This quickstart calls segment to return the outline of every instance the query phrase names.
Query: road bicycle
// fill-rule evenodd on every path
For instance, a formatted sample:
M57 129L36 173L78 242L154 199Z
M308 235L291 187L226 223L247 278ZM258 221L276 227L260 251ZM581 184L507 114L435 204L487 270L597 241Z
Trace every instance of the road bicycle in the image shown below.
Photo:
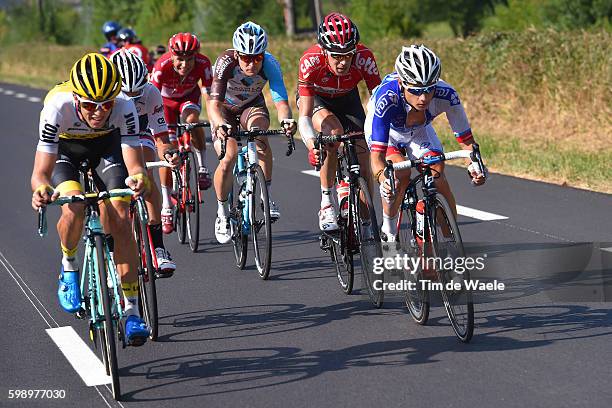
M236 263L239 269L244 269L247 257L248 237L252 234L255 262L260 278L265 280L269 277L272 253L272 237L268 190L263 170L259 164L256 140L259 136L287 135L286 130L260 130L256 128L246 131L239 131L229 137L235 138L238 143L239 150L233 172L234 177L232 190L229 197L230 203L230 225L232 233L232 240ZM285 155L290 156L295 148L293 136L288 137L288 149ZM222 138L220 160L225 157L226 149L226 141ZM246 139L246 145L242 145L242 138Z
M376 258L382 257L382 251L378 226L375 210L366 179L360 175L360 167L356 149L360 147L355 143L359 139L363 139L363 132L354 132L341 135L325 136L319 133L314 148L319 149L325 144L343 143L342 152L338 154L338 163L336 173L336 185L344 181L349 183L349 195L338 204L340 209L337 220L339 230L332 232L323 232L320 236L320 245L323 250L328 251L335 266L337 277L343 291L348 294L352 292L354 280L354 261L353 256L358 253L360 257L363 276L368 295L373 304L378 308L382 306L384 299L384 293L382 289L383 275L374 273L374 263ZM321 155L321 166L325 159L325 155ZM342 211L345 207L349 211Z
M200 204L203 203L203 192L200 190L198 180L198 163L191 148L191 131L196 128L210 127L209 122L205 122L171 124L168 128L175 128L177 132L178 151L181 162L180 168L173 172L174 210L173 218L178 239L181 244L184 244L188 238L190 248L193 253L197 251L199 244L200 222Z
M461 158L468 158L479 165L481 169L485 169L478 145L474 142L472 151L462 150L395 163L388 161L385 170L385 175L391 182L391 191L395 194L395 171L416 168L418 172L417 176L411 180L403 196L398 223L399 241L403 248L420 259L417 271L404 270L404 276L407 282L413 282L413 287L405 290L405 303L412 317L418 324L425 325L428 319L430 306L430 282L433 275L437 280L446 312L456 336L463 342L469 342L473 336L474 324L474 312L472 291L464 284L470 281L470 273L468 269L460 273L451 267L447 268L442 265L458 265L454 260L465 257L465 251L455 216L444 196L438 193L434 183L436 177L435 170L430 167L434 164ZM454 284L459 284L460 288L450 287ZM454 261L450 264L445 260L449 258ZM420 197L418 190L419 183L421 187Z
M121 322L124 317L124 309L122 304L121 283L109 248L108 241L101 224L99 202L110 198L133 196L134 192L129 189L96 192L91 188L99 178L94 169L88 169L86 162L79 167L85 181L85 194L61 197L48 205L61 205L80 202L84 203L86 216L84 240L85 244L84 260L80 278L81 308L75 315L78 319L88 319L90 338L101 355L107 373L111 378L113 397L118 401L121 396L116 341L120 341L125 348L125 339ZM144 199L140 197L133 201L141 225L146 225L148 220ZM46 206L39 209L38 224L38 234L43 238L47 233Z

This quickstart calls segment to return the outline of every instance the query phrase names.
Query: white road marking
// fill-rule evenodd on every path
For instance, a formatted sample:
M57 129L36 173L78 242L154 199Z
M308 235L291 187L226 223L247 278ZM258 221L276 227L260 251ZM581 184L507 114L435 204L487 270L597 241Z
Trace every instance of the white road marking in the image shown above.
M484 221L488 221L508 219L508 217L479 210L459 205L457 205L458 214L471 218L478 219ZM305 170L301 171L301 173L313 176L315 177L319 177L320 172L315 170Z
M8 95L12 95L16 92L12 90L7 90L9 89L5 90L4 91L3 90L4 94Z
M24 93L18 93L14 95L17 98L22 99L27 97L28 96Z
M612 254L612 247L608 247L610 248L601 248L602 251L611 252Z
M320 177L320 172L316 170L304 170L300 172L302 173L316 177Z
M89 347L84 342L71 326L66 326L54 328L46 329L47 333L55 343L75 370L83 380L87 386L93 386L111 383L111 377L106 375L106 371L103 364Z
M35 103L41 102L41 98L37 97L28 97L27 100L31 102L37 102Z
M28 300L39 314L49 328L51 328L54 324L57 328L59 325L46 308L15 269L8 261L2 252L0 250L0 264L2 264L9 274L17 284Z
M498 220L508 219L508 217L471 208L459 205L457 205L457 211L459 215L460 215L485 221L489 221Z

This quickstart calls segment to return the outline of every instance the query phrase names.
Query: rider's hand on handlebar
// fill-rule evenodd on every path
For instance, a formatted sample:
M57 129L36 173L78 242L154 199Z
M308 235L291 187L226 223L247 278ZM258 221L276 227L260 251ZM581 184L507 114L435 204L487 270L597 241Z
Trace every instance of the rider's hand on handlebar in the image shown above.
M171 164L173 169L179 166L180 164L180 158L176 149L169 149L164 152L164 159Z
M134 197L137 198L149 191L150 187L150 182L146 174L138 173L128 177L125 182L127 186L135 192Z
M215 136L220 140L225 140L230 134L231 129L231 125L227 124L222 124L215 128Z
M293 119L282 119L280 123L282 128L286 131L287 135L288 136L294 136L297 130L297 124L295 120Z
M486 176L488 172L486 166L484 166L484 171L481 170L479 165L477 162L473 162L467 167L468 174L471 178L472 183L477 186L484 184L486 179Z
M59 191L55 191L50 185L43 184L34 191L32 195L32 208L36 211L50 203L54 201L59 197L60 193Z
M321 152L320 150L315 148L315 144L314 140L309 140L307 143L307 147L309 151L308 155L309 163L313 166L320 166L321 164Z
M391 184L390 179L386 177L383 176L384 180L379 186L380 193L382 198L389 204L395 199L395 194L392 193ZM396 178L395 183L396 186L400 185L399 184L399 182Z

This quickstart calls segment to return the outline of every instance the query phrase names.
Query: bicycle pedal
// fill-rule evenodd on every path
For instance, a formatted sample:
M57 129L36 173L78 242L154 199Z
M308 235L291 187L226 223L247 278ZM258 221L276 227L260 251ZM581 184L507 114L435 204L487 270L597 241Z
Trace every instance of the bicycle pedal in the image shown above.
M88 318L88 314L86 310L82 308L81 308L76 312L74 314L76 318L81 320L86 319Z
M172 277L174 273L174 271L169 272L161 273L158 271L155 272L155 277L159 279L163 279Z

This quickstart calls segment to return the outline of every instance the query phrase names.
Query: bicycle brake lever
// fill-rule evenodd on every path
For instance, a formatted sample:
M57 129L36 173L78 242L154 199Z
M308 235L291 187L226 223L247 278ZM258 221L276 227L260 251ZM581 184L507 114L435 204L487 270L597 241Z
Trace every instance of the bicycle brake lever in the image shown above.
M393 166L393 162L389 160L387 160L384 172L386 177L390 180L391 194L395 196L396 190L394 172Z
M40 207L38 211L38 233L40 237L43 237L47 235L47 228L46 211L46 207Z

